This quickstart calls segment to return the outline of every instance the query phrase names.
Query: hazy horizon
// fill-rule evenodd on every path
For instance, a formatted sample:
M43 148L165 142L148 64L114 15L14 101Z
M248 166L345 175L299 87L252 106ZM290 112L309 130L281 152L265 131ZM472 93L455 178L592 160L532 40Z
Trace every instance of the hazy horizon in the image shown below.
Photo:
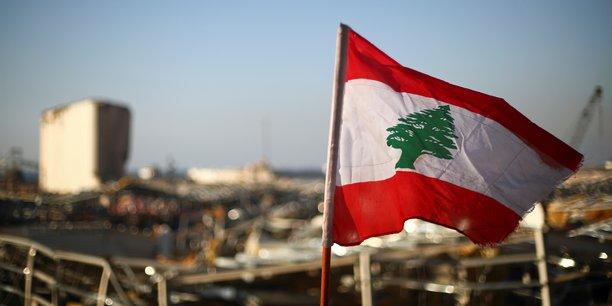
M503 98L537 124L565 141L570 139L580 113L597 84L604 89L603 118L595 116L580 150L586 155L585 166L599 165L612 156L612 102L612 1L553 1L516 3L466 2L442 1L436 5L426 2L365 3L352 1L332 4L322 1L299 3L272 2L240 3L236 2L212 3L192 1L169 2L73 1L38 2L32 1L2 1L0 7L0 154L5 155L13 145L22 147L25 159L38 159L38 118L44 109L89 97L101 97L127 104L132 111L130 169L153 164L164 167L170 157L181 170L193 166L234 167L257 161L265 154L272 165L279 168L321 169L325 161L336 29L340 22L346 23L404 65L455 84ZM599 119L604 120L603 134L599 130Z

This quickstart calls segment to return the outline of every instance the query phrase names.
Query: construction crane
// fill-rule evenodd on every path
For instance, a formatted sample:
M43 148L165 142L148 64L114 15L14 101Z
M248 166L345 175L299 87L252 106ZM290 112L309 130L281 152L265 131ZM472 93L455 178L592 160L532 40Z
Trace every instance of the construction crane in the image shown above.
M594 116L596 106L597 106L599 114L600 130L603 130L602 105L602 101L603 91L601 86L596 86L593 93L584 109L582 111L578 119L574 133L570 141L570 145L577 150L581 145L584 139L586 133Z

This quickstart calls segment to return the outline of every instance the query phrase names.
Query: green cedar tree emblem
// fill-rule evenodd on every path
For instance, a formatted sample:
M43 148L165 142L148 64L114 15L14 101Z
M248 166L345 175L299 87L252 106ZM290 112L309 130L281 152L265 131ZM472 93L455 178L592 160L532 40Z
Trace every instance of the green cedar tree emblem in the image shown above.
M456 138L455 131L454 120L450 114L450 109L448 105L444 105L433 109L427 109L420 112L413 113L399 119L400 122L396 125L387 129L389 135L386 140L388 146L402 150L401 156L398 162L396 163L395 168L406 168L415 169L414 163L419 156L423 154L428 154L443 159L452 159L451 150L457 149L454 140Z

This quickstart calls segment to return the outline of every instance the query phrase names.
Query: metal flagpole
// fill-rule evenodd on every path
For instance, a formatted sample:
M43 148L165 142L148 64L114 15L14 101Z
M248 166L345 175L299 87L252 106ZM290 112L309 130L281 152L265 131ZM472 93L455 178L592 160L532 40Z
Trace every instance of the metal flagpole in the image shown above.
M321 285L320 306L328 306L329 277L330 271L331 247L333 243L332 233L333 227L333 206L335 189L340 126L342 111L342 104L344 93L344 87L347 56L347 51L349 27L343 24L340 24L337 35L335 65L333 90L328 148L327 161L326 177L324 197L324 218L322 228L322 262Z

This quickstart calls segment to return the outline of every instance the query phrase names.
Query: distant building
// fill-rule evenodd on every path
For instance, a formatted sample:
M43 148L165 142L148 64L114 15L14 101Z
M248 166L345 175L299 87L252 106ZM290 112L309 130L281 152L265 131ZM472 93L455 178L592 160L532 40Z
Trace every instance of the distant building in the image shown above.
M130 112L126 107L101 101L88 99L44 111L41 118L40 129L39 184L43 191L58 193L73 193L85 190L98 189L104 182L117 179L123 176L125 164L128 157L129 147Z
M250 183L266 183L272 181L275 177L269 166L263 161L242 168L236 169L223 169L201 168L192 168L188 170L187 177L195 182L202 184L227 184Z
M141 167L138 171L138 177L141 179L145 180L149 180L158 177L160 172L158 168L154 166L143 166L145 167Z

